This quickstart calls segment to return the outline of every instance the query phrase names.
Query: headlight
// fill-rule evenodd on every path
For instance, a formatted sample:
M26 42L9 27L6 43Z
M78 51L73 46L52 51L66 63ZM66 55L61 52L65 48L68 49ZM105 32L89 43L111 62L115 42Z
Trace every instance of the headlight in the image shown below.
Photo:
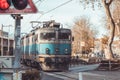
M47 47L46 50L46 54L49 54L50 51Z
M65 54L68 54L68 49L66 47L65 52Z
M56 48L55 51L58 52L59 50L60 49Z
M68 49L65 49L65 51L68 51Z

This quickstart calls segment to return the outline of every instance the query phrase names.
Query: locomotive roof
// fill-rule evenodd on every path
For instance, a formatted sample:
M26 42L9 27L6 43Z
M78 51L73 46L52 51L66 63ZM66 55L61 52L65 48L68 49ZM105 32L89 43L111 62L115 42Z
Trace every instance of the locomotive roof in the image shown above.
M39 30L50 30L48 31L53 30L57 30L55 29L60 30L69 30L71 29L63 28L63 26L59 23L58 23L53 20L49 21L39 22L36 23L41 23L43 24L39 26L39 25L36 27L31 26L33 27L33 31L32 29L31 32L21 38L25 38L36 34L34 33ZM33 23L37 21L35 21L30 22Z
M39 30L43 30L48 29L49 30L62 29L67 29L67 28L63 28L63 25L59 24L61 23L56 22L53 20L49 21L39 22L33 21L31 22L32 24L35 23L41 23L39 25L37 24L37 28L36 26L34 27L32 26L34 29L30 31L33 32ZM68 30L69 30L70 29L68 29Z
M44 30L42 31L46 30L50 31L55 30L71 30L67 28L53 28L49 27L47 28L38 28L31 31L32 32L41 31Z

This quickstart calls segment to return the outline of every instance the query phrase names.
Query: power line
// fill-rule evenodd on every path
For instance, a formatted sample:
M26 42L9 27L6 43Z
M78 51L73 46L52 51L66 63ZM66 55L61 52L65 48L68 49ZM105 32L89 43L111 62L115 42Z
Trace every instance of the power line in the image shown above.
M69 0L65 2L52 9L47 11L46 12L41 14L41 16L39 16L36 20L36 21L40 19L40 17L41 17L46 14L57 9L58 8L59 8L67 4L72 1L74 0ZM34 3L38 3L39 1L43 1L42 2L46 0L39 0ZM28 30L30 28L29 26ZM31 16L30 19L32 16L31 14Z
M45 1L46 0L38 0L41 2L37 5L39 5Z
M45 0L37 0L36 2L34 2L36 4L39 3L38 5L40 5L42 2L44 2ZM27 19L27 21L25 21L25 25L27 25L28 20L30 20L34 16L31 14L30 17ZM28 27L28 29L31 27ZM40 11L39 13L41 13ZM39 2L40 2L40 3Z
M72 1L74 0L69 0L65 2L56 7L52 9L47 11L37 18L38 21L39 19L39 18L48 13L57 9L58 8L63 6L67 4Z
M67 4L73 0L70 0L66 2L61 4L61 5L58 6L44 13L45 14L46 14L54 10Z
M34 3L37 4L39 2L43 1L42 0L38 0Z

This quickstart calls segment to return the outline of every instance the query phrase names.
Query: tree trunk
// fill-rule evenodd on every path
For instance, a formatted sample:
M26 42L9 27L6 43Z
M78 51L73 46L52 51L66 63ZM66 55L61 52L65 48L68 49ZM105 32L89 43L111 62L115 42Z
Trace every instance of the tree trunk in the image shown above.
M108 42L108 46L107 47L108 51L107 55L108 53L107 58L107 59L111 59L110 60L114 58L112 49L112 45L114 38L115 33L114 35L115 31L115 24L113 19L111 15L110 8L110 4L111 4L113 0L110 0L107 4L106 0L102 0L103 2L106 13L108 20L110 24L110 36Z

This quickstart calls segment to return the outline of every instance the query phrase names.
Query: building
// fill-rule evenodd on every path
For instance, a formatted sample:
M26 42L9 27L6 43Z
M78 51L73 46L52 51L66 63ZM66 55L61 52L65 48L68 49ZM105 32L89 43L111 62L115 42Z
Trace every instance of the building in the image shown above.
M0 30L0 56L12 56L13 55L14 43L14 39L10 38L9 39L8 32L3 32L5 31Z

